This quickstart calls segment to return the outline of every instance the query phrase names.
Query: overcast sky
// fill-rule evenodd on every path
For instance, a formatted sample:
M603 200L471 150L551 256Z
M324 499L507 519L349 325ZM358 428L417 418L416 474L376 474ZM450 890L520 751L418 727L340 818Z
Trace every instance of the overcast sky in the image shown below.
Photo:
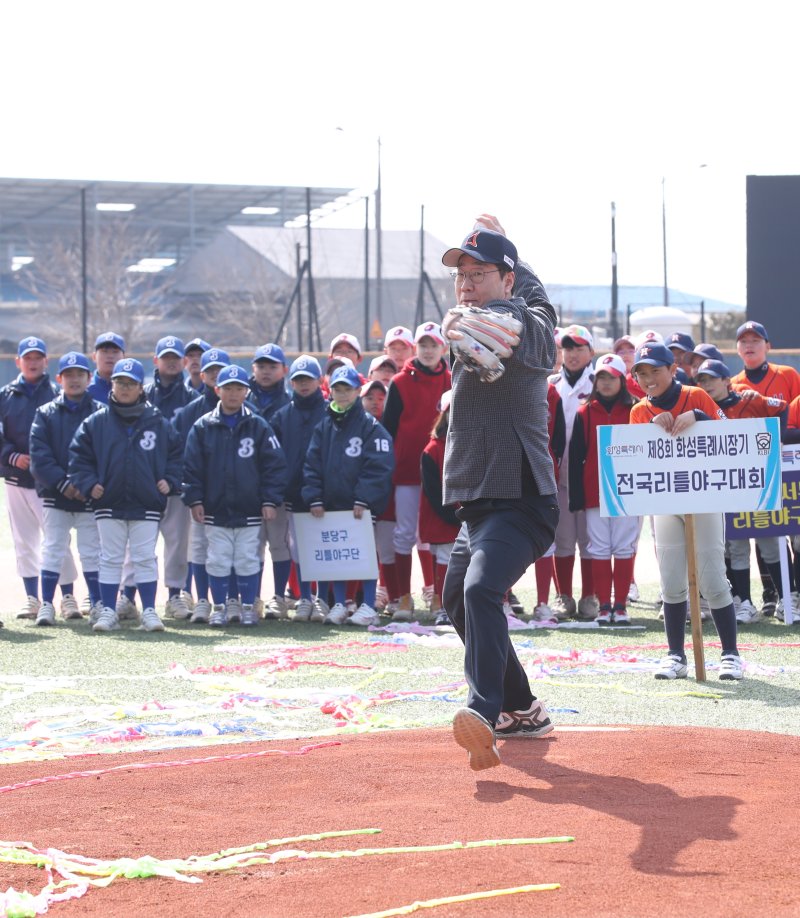
M463 238L478 211L496 212L523 254L549 283L610 283L610 202L616 201L619 283L662 285L661 194L665 177L670 288L740 304L745 302L745 175L798 173L799 4L790 2L548 2L347 2L215 2L171 0L36 2L0 5L0 83L5 103L0 155L0 176L375 187L378 140L381 136L385 228L415 229L424 203L427 228L450 245ZM362 207L338 220L362 225Z

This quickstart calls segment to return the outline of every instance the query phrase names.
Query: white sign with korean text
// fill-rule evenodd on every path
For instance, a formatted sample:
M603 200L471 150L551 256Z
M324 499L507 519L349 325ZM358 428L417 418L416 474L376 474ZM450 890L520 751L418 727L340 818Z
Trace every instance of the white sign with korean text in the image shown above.
M303 580L331 581L377 579L378 567L372 519L368 509L360 520L354 517L352 511L327 511L322 518L315 518L309 513L297 513L292 516L294 537L297 545L300 569Z
M780 427L778 418L697 422L684 434L672 437L655 424L625 424L599 427L597 431L601 517L777 510L781 508L781 460Z

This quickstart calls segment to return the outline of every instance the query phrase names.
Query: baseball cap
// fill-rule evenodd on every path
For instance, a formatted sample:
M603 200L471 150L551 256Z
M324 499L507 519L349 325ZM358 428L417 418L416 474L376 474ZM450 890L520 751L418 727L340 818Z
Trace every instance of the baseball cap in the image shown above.
M174 354L182 358L185 352L183 343L180 339L173 336L167 336L158 341L155 349L156 357L161 357L167 354Z
M353 368L342 366L335 370L330 378L329 383L331 388L338 383L342 383L355 388L361 388L361 380L357 371Z
M401 341L410 345L414 345L414 337L410 329L403 326L395 326L387 331L384 341L384 347L386 347L394 341Z
M677 348L685 352L693 352L695 348L695 343L689 334L674 332L663 342L670 348Z
M348 368L355 369L355 366L350 358L349 358L338 355L329 359L326 366L326 372L329 376L338 368L343 366Z
M633 338L629 335L624 335L615 340L612 346L612 351L615 355L624 345L635 349L635 344Z
M588 345L590 348L593 347L593 337L586 327L577 324L573 324L563 329L561 336L561 347Z
M703 374L718 378L730 378L732 374L730 370L723 361L714 359L707 359L697 368L696 376Z
M724 362L723 353L713 344L701 343L695 347L695 353L706 358L708 360L714 360Z
M321 367L317 359L310 355L302 354L291 363L289 374L290 380L303 376L310 377L314 379L320 379L322 375Z
M95 341L94 349L96 350L104 346L110 346L125 351L125 342L122 336L113 332L109 331L98 335Z
M385 394L387 390L383 382L379 380L368 380L362 388L360 393L362 397L367 395L374 390L377 389Z
M267 343L257 348L254 356L253 361L265 360L286 365L286 360L284 351L280 346L274 343Z
M82 353L74 351L70 351L62 356L59 361L58 370L60 373L69 368L80 368L90 373L91 369L88 358Z
M331 342L329 353L332 354L336 346L340 344L347 344L356 350L360 357L362 353L360 342L355 336L347 333L341 333L335 337Z
M504 235L488 230L478 230L470 233L464 240L461 246L448 249L442 257L443 265L453 268L458 267L459 259L465 254L480 262L506 265L509 269L514 270L518 259L517 249Z
M237 383L248 387L248 376L245 370L238 365L232 364L223 367L217 377L216 386L221 387L227 384L232 384Z
M424 337L430 337L440 344L444 344L445 340L440 326L434 322L425 322L417 327L414 336L414 342L417 343Z
M563 328L558 326L554 326L554 339L557 347L561 347L561 339L563 332Z
M212 348L211 344L199 338L195 338L185 344L184 354L187 354L191 350L196 350L198 349L205 352Z
M369 365L368 374L370 374L374 371L388 364L394 371L396 373L398 369L397 364L394 359L387 355L380 355L374 358L373 358Z
M215 366L220 367L228 366L231 362L229 354L225 351L217 348L210 348L205 350L201 358L201 372Z
M139 383L143 383L145 375L143 366L140 361L132 358L124 358L116 362L110 379L122 377L131 379Z
M737 342L746 332L753 332L768 342L769 338L764 325L760 323L752 321L748 321L737 328L736 338Z
M596 361L594 371L595 375L601 371L608 372L617 377L625 377L627 372L624 360L615 354L607 354Z
M641 364L651 365L656 367L661 366L671 366L675 361L673 354L663 343L647 343L638 348L635 354L633 368Z
M663 344L664 342L663 336L659 333L653 330L645 330L634 339L634 343L637 349L647 343L656 344Z
M21 340L18 345L18 357L21 357L28 353L35 351L39 352L46 356L47 352L45 343L42 339L32 336Z

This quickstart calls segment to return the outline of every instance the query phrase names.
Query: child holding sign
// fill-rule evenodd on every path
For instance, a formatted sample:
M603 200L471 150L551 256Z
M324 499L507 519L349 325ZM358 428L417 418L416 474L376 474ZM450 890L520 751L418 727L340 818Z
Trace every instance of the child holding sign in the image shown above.
M697 422L725 419L725 414L708 394L699 388L683 385L674 379L674 357L668 348L660 344L646 344L637 349L633 370L646 396L631 408L630 423L653 423L674 437L684 433ZM688 670L684 648L688 595L688 572L684 515L654 516L655 546L659 565L665 629L669 650L655 674L656 679L686 678ZM738 680L743 677L743 666L737 648L737 625L732 596L725 572L723 514L706 513L694 515L697 550L697 572L701 594L709 603L722 648L719 679Z

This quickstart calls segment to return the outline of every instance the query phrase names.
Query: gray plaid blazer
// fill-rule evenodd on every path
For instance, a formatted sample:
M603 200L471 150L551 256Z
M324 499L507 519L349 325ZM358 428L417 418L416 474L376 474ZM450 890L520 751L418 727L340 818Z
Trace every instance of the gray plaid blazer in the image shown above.
M549 451L547 391L547 379L555 362L554 328L556 316L541 283L528 265L518 262L512 299L487 302L486 308L512 314L524 324L520 344L505 362L505 374L494 383L483 383L477 374L466 371L458 359L452 361L452 396L444 466L444 504L483 499L519 499L522 495L522 453L527 456L540 495L554 495L557 490Z

